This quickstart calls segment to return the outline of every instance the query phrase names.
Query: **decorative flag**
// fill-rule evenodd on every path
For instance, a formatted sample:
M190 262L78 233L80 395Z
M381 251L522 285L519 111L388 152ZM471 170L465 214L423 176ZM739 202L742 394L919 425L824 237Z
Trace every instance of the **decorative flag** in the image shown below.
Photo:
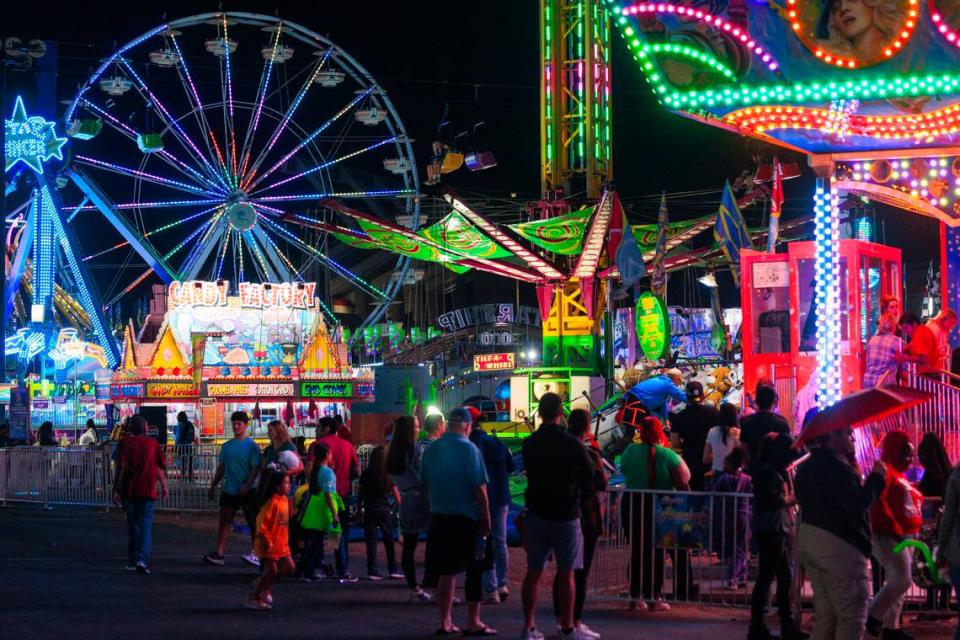
M770 215L768 237L768 252L774 253L778 236L779 220L782 210L782 206L784 199L782 182L783 176L783 169L777 158L774 158L773 165L773 175L771 193Z
M252 420L259 421L261 417L261 412L259 402L259 400L257 400L254 407L252 411Z
M199 388L201 384L204 359L204 353L208 334L195 332L191 334L191 364L193 371L192 379L195 388Z
M667 275L663 266L663 262L667 251L666 247L669 221L665 192L662 192L660 206L658 214L658 234L655 254L653 260L653 272L651 278L651 288L653 293L665 300L666 295Z
M307 414L308 418L312 419L316 419L318 416L318 407L316 403L314 398L311 397L308 405Z
M295 417L295 413L292 401L288 400L285 407L282 411L282 418L284 422L288 427L292 426Z
M634 234L617 195L614 193L612 218L608 248L608 255L615 255L615 262L624 287L634 286L639 280L647 275L646 268Z
M731 270L735 284L739 287L739 252L742 247L752 248L752 244L743 218L738 208L736 200L728 180L725 184L714 228L714 238L731 264Z

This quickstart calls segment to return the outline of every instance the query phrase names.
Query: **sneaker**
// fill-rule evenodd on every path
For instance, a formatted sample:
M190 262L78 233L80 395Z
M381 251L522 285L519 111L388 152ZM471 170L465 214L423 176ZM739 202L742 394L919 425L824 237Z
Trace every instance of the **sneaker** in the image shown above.
M544 640L544 634L535 628L528 628L523 630L520 636L521 640Z
M225 559L223 555L216 552L212 552L203 556L203 561L209 564L219 566L224 566L225 562Z
M393 571L388 574L389 579L398 580L405 579L405 578L404 574L399 572Z
M433 602L434 598L433 595L419 588L415 591L410 592L409 600L413 602L429 603Z
M369 573L367 577L368 580L373 581L380 581L384 580L382 576L376 573Z
M260 600L257 599L252 596L248 596L245 604L245 608L251 610L264 611L268 611L272 609L272 605L264 599Z
M135 568L138 573L142 575L148 575L151 573L149 569L146 564L142 562L138 562Z
M135 572L137 569L136 564L129 563L124 566L124 571L129 572Z
M498 590L500 597L500 602L506 602L510 594L509 590L505 585Z
M256 555L251 552L242 556L242 560L248 564L256 567L260 567L260 559Z
M498 592L494 591L486 594L482 600L483 604L494 605L500 604L501 600Z
M581 633L586 635L594 640L600 640L601 634L593 630L584 623L580 621L580 623L576 625L576 629Z
M671 607L665 600L661 599L655 599L650 605L650 611L669 611Z
M629 610L634 611L648 611L649 607L645 601L641 599L631 599L629 605Z
M463 600L459 597L454 595L453 600L453 604L455 605L459 605L463 604Z
M355 577L348 573L340 575L337 579L340 584L355 583L359 581L359 579Z
M576 627L568 631L561 630L557 637L568 640L594 640L596 636L585 634Z
M273 598L272 593L268 591L264 593L262 598L265 603L272 606L274 601Z

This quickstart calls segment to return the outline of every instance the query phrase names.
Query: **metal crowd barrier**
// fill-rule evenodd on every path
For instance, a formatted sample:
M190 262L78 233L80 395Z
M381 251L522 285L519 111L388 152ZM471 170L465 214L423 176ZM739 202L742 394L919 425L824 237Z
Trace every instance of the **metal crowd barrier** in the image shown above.
M752 494L636 490L613 488L606 495L603 505L603 529L597 544L588 582L591 598L627 600L634 594L647 601L661 597L666 601L749 608L758 569L758 557L751 543ZM948 586L929 589L915 581L907 594L905 609L923 614L942 614L951 610L952 594ZM795 610L812 604L812 588L799 571L794 571ZM938 520L938 500L928 500L924 507L924 530L920 537L931 543ZM873 562L874 591L883 583L883 573L878 564ZM794 535L793 553L794 565L799 566Z

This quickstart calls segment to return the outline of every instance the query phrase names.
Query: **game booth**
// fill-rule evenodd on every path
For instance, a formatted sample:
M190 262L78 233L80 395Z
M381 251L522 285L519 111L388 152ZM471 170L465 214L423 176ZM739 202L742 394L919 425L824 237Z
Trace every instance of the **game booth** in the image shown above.
M337 332L330 332L318 300L314 297L315 283L264 284L240 282L232 296L229 282L174 282L167 288L159 287L151 306L152 312L138 338L130 325L123 334L121 361L111 380L110 397L121 418L139 411L150 416L151 423L161 420L172 427L179 411L185 411L198 427L201 438L214 440L231 436L229 418L233 411L244 410L253 417L253 436L265 438L268 421L281 418L296 431L304 423L325 414L347 415L353 402L373 399L373 372L349 365L346 345L337 340ZM157 326L153 331L150 317Z

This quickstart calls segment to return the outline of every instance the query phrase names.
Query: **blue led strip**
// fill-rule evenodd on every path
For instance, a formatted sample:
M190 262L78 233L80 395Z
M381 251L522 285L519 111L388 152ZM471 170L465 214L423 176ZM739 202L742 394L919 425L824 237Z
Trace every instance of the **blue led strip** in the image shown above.
M828 407L839 400L842 393L840 351L842 320L840 310L839 214L837 191L828 185L830 181L818 178L814 200L816 254L815 258L816 306L817 319L816 326L817 348L818 403L821 408Z
M46 188L42 188L33 196L39 200L39 215L33 216L34 234L32 279L33 297L32 303L34 307L40 306L44 309L42 318L35 318L39 322L47 321L52 300L54 287L56 252L53 218L58 215L49 192ZM31 320L35 319L31 312Z

